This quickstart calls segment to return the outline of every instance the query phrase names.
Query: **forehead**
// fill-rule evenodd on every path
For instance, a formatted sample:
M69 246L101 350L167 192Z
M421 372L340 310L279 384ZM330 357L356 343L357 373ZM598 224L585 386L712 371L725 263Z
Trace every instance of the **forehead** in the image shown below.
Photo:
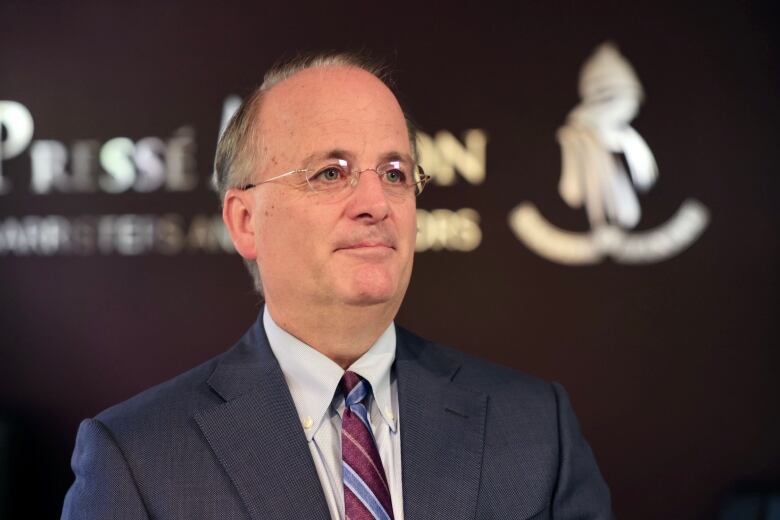
M409 154L408 130L402 111L394 95L380 80L364 70L352 67L332 66L306 69L283 81L266 92L258 114L262 139L263 155L274 162L299 160L314 153L337 149L356 155L386 155L390 153Z

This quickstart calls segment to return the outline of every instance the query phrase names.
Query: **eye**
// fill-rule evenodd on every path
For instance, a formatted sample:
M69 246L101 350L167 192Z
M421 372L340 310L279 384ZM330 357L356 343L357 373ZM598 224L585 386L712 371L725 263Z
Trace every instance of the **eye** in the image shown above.
M395 168L386 171L384 176L387 182L393 184L401 184L405 183L406 178L406 174L402 170Z
M310 180L314 182L321 182L330 183L337 182L345 177L342 169L337 166L328 166L318 171Z

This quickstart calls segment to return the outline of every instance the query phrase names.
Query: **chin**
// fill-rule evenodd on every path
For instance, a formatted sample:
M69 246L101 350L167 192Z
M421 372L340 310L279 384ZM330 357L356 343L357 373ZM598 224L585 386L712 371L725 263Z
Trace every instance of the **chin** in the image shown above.
M398 285L396 277L386 276L377 276L375 272L373 276L363 276L354 278L347 283L343 290L343 300L352 305L360 305L360 306L384 304L393 301L398 293Z
M396 290L388 290L383 288L371 287L354 287L345 293L344 301L351 305L363 306L378 305L385 304L392 301L396 294Z

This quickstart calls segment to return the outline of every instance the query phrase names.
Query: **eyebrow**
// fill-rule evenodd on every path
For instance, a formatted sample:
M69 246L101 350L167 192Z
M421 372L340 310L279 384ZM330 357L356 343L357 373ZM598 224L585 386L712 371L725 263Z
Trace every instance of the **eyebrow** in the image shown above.
M409 154L394 151L390 152L386 152L380 156L380 163L392 161L404 161L410 164L414 164L414 162Z
M332 159L341 159L349 161L354 160L354 154L339 148L335 148L330 150L322 152L315 152L305 157L302 163L307 166L316 161ZM409 154L395 151L389 151L380 155L379 163L383 163L391 161L405 161L413 165L414 162Z

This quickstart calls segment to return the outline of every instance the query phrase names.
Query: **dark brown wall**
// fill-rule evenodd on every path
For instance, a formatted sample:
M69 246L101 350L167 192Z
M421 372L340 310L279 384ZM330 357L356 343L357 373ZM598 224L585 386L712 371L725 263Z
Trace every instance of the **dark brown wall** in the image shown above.
M22 102L35 116L35 139L79 140L170 135L183 124L194 128L199 188L184 193L32 194L28 153L3 162L3 175L14 182L13 192L0 196L0 220L22 215L181 214L184 219L217 212L216 198L206 186L225 96L245 93L280 55L300 49L367 46L396 64L404 101L424 131L483 129L489 134L486 183L430 188L419 202L421 208L475 208L481 216L482 243L474 252L430 251L417 255L413 282L397 321L418 333L515 368L564 383L613 492L616 511L621 518L712 518L726 492L740 482L780 479L777 295L778 149L778 52L775 14L761 4L739 3L705 9L686 4L581 2L545 7L538 3L499 9L480 3L380 7L366 2L349 7L316 1L290 8L283 3L72 3L10 1L0 4L0 99ZM0 254L0 412L15 425L11 494L39 496L34 505L6 511L56 516L70 479L68 459L78 422L227 348L255 318L258 307L238 256L203 252L126 256L115 254L18 255ZM661 263L630 266L607 260L594 266L561 266L538 257L517 240L506 222L509 212L522 201L533 201L552 223L571 230L588 229L584 213L567 207L556 193L561 159L554 133L577 101L578 68L599 43L613 40L637 71L648 97L633 125L654 151L661 171L656 187L641 197L643 230L665 223L687 197L698 198L711 212L710 225L689 250Z

